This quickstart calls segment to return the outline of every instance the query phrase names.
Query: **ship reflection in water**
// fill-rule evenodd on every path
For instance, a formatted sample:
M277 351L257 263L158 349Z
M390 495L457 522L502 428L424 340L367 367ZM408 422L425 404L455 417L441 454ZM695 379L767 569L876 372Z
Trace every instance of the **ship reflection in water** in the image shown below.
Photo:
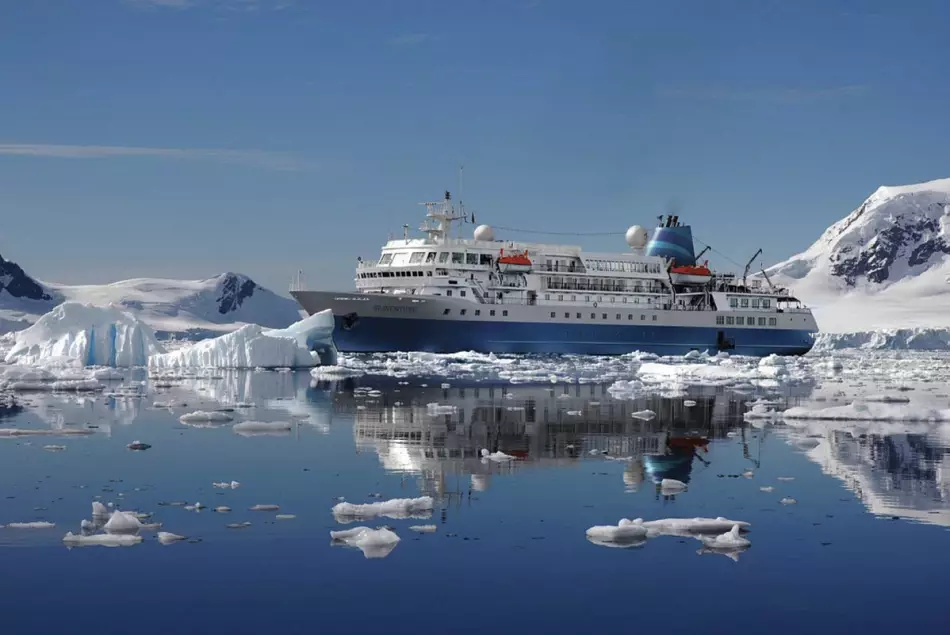
M356 450L376 452L384 470L420 476L420 490L434 496L445 496L459 476L470 476L472 492L488 489L492 476L523 469L579 466L582 459L598 456L627 462L622 478L629 492L641 489L645 481L658 489L662 479L674 479L688 483L695 464L707 464L706 455L713 440L740 435L745 398L733 395L698 396L692 400L652 396L634 401L614 400L607 392L607 384L541 385L452 385L448 388L377 379L369 390L349 381L334 385L334 412L353 416ZM480 451L500 451L518 460L507 462L484 460ZM656 414L649 421L632 416L646 409Z

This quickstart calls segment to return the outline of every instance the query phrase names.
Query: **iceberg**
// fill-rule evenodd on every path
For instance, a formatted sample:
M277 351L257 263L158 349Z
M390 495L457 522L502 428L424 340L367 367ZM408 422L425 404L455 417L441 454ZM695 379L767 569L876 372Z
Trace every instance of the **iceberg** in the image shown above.
M42 316L34 325L16 334L13 346L5 356L6 363L34 365L53 360L71 359L88 366L130 367L146 365L151 355L164 353L151 328L130 314L112 305L105 307L69 302L65 302Z
M600 546L638 546L644 543L648 535L648 530L643 525L642 519L632 520L622 518L616 526L594 526L587 529L586 536L589 541Z
M149 368L154 371L166 371L190 368L232 368L236 369L257 368L303 368L337 364L337 352L332 340L334 325L332 312L328 310L312 315L284 329L266 329L258 325L246 325L233 332L212 339L204 340L169 353L152 355L148 360Z

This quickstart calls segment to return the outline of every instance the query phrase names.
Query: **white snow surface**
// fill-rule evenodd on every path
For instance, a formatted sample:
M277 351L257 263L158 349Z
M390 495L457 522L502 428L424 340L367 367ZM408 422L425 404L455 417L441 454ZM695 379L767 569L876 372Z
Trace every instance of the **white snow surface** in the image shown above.
M56 307L42 317L32 326L16 334L12 348L6 353L5 362L32 365L58 360L75 360L87 366L131 367L145 365L151 355L165 352L150 327L131 314L113 306L106 307L68 302Z
M950 178L910 185L880 187L853 212L827 229L816 242L803 252L766 269L773 282L790 288L796 296L811 306L821 331L827 333L848 333L893 329L946 328L950 302L950 257L941 249L932 248L950 243ZM852 286L842 275L835 275L835 267L862 258L872 268L887 264L886 278L880 281L870 280L864 275L857 275ZM887 235L896 228L906 228L896 241ZM885 264L879 254L888 254Z
M628 519L621 519L616 526L594 526L587 529L586 534L587 538L593 542L598 543L612 543L641 542L648 537L648 529L644 527L642 519L637 519L632 521Z
M740 525L734 525L730 531L725 533L713 536L708 536L702 535L697 538L707 547L712 549L731 550L744 549L751 546L751 542L747 539L740 535Z
M261 368L307 368L317 366L324 362L331 365L336 363L336 352L332 342L332 334L334 326L332 312L328 310L314 314L295 323L285 329L265 329L258 325L246 325L233 332L186 346L171 352L150 357L148 363L151 371L173 371L188 368L229 368L238 369ZM313 352L315 348L321 352Z

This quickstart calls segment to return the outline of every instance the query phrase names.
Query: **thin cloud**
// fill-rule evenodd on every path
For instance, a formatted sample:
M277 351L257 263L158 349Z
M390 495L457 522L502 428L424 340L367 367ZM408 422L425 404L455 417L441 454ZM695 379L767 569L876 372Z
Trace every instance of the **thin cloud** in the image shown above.
M0 156L36 157L66 159L154 158L176 160L199 160L274 170L293 171L300 171L316 168L315 164L290 155L262 151L244 150L133 147L123 146L36 144L22 144L0 143Z
M292 7L296 0L124 0L125 3L142 8L163 9L191 9L201 7L206 7L218 10L242 12L271 11L278 11Z
M777 88L745 90L718 87L706 88L663 88L658 91L659 97L674 99L684 99L702 101L756 101L780 103L786 104L853 97L865 94L870 90L868 86L858 84L824 88Z
M417 33L413 34L406 34L389 39L389 44L396 46L417 46L427 42L433 39L431 35L423 33Z

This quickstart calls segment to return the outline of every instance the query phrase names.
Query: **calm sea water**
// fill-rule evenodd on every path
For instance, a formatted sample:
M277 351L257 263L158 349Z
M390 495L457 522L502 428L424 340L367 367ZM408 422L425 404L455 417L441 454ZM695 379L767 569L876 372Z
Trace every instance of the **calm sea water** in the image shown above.
M612 399L604 385L519 385L443 382L442 378L364 378L323 384L302 373L234 373L150 391L146 397L63 397L28 395L23 412L6 412L0 426L30 429L95 426L92 436L0 439L0 522L55 521L55 529L0 530L2 633L371 633L647 632L662 633L943 632L947 627L945 578L950 557L950 449L937 429L881 425L868 428L834 424L794 426L743 423L744 402L756 397L706 389L675 398ZM660 536L635 549L605 548L586 541L585 528L621 519L720 516L752 522L751 548L733 557L704 552L696 539ZM368 560L358 549L330 546L329 531L343 528L329 512L339 496L356 503L378 501L430 494L437 502L430 520L375 519L362 524L391 526L402 540L386 558ZM194 541L161 546L151 533L136 547L67 549L61 542L66 531L78 532L94 498L144 513ZM227 426L200 428L179 424L180 414L248 401L256 407L234 410L235 420L293 421L293 431L282 436L240 436ZM510 466L480 461L482 447L520 457ZM686 481L688 491L664 497L657 486L663 477ZM230 514L187 511L178 502L231 506ZM293 520L247 509L255 504L275 504ZM408 525L437 524L435 534L414 534ZM212 481L240 481L236 490L213 489ZM136 439L153 445L142 453L126 449ZM630 416L645 408L658 414L648 422ZM173 400L180 405L170 410L151 407L153 402ZM800 403L803 395L785 395L788 404ZM226 526L249 521L243 530Z

